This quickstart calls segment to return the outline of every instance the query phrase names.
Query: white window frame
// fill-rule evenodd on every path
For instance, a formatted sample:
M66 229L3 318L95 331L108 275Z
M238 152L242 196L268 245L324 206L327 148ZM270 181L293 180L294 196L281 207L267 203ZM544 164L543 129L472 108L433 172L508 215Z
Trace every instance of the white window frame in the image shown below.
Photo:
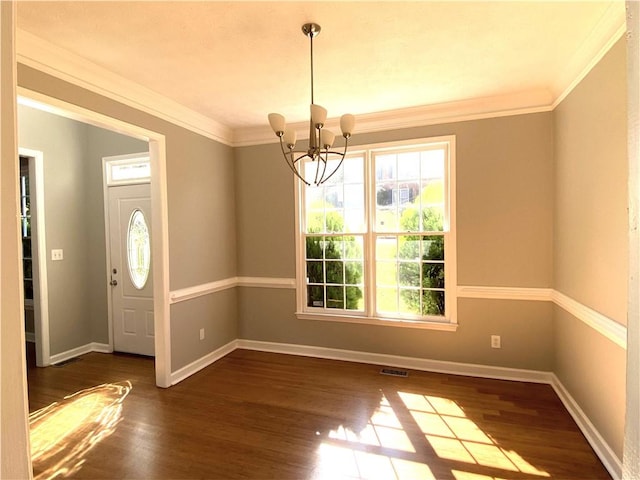
M303 185L299 179L294 178L295 191L296 315L298 319L331 321L453 331L457 330L457 258L456 227L456 135L443 136L367 145L353 148L349 155L363 154L365 163L365 215L367 222L364 240L364 261L365 265L364 284L365 312L353 312L339 309L334 313L322 312L306 306L306 252L303 216L305 212ZM434 146L446 144L449 158L445 158L445 183L444 187L445 215L443 228L444 232L445 257L445 316L441 319L412 319L376 316L373 309L375 290L375 233L371 231L375 214L375 197L370 190L375 187L375 172L373 166L372 153Z

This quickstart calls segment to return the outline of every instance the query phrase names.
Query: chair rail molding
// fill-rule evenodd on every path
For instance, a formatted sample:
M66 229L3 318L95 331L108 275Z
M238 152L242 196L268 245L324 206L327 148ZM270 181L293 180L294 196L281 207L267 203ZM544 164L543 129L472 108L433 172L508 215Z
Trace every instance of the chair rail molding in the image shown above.
M614 320L552 288L522 287L472 286L457 286L457 298L500 300L533 301L543 301L552 302L589 326L622 348L627 349L627 328ZM258 288L295 289L295 278L261 277L248 277L243 276L228 278L190 287L170 291L170 303L173 304L235 287Z
M598 332L603 335L623 349L627 349L627 327L593 309L577 301L558 291L554 290L552 295L552 299L554 303Z
M595 330L622 348L627 349L627 328L614 320L552 288L520 287L469 286L458 286L457 291L458 298L490 299L507 300L538 301L550 301Z

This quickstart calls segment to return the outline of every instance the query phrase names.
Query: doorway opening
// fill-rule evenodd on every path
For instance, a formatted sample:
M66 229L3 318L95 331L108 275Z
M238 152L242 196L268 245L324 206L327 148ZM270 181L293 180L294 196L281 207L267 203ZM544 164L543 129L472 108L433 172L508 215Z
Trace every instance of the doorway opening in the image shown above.
M85 124L90 128L95 127L143 141L148 148L149 176L147 187L149 196L149 213L145 219L149 228L153 233L149 240L150 255L153 259L153 268L149 269L150 288L152 292L153 316L150 320L153 333L153 349L155 356L155 385L168 388L171 384L170 378L169 307L167 206L166 189L166 155L164 135L102 115L66 102L24 89L19 89L18 102L20 106L26 106ZM82 345L77 349L67 347L61 348L59 338L55 339L50 335L49 341L42 344L51 348L48 360L43 356L42 364L45 365L66 360L55 356L66 348L65 354L71 357L90 351L113 351L113 338L110 325L104 329L109 338L105 340L99 339ZM52 274L53 266L58 267L66 261L71 261L76 251L75 247L67 249L62 245L57 245L55 240L51 240L41 249L42 255L49 267L49 278ZM42 307L41 312L48 311L50 319L43 318L39 325L44 332L50 326L53 309ZM104 291L109 291L110 287L106 271L102 279ZM54 284L43 277L40 283L50 287ZM52 226L58 219L53 215L48 215ZM106 266L104 250L101 262L103 270ZM56 264L52 257L57 255L63 257ZM102 224L100 230L105 227L101 213L98 221ZM72 228L87 228L82 222ZM37 321L34 321L34 335L38 332ZM103 243L106 234L99 232ZM102 190L98 186L97 191L99 196ZM72 169L68 169L63 172L69 174ZM102 173L102 164L97 171ZM87 242L93 244L94 237ZM49 172L47 163L45 173ZM18 121L19 128L21 120L19 116Z
M49 364L48 305L48 293L46 280L47 274L45 239L44 183L43 164L43 152L20 147L19 152L19 164L20 214L22 249L24 297L25 336L29 344L28 352L32 355L34 364L41 367Z

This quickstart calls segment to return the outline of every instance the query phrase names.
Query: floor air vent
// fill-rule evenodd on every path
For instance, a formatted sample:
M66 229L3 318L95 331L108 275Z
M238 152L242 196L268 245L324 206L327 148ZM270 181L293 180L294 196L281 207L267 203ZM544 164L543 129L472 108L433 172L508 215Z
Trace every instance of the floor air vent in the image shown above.
M404 370L395 369L386 367L381 369L380 373L384 375L387 375L401 377L408 377L408 372Z
M80 358L79 357L76 357L69 359L50 365L53 367L63 367L69 364L74 363L80 360Z

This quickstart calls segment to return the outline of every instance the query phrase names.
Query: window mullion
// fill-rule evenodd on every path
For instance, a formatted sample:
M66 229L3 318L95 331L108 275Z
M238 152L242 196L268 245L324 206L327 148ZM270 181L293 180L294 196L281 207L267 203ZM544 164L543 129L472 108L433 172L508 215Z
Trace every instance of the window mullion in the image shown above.
M306 231L305 208L306 202L304 189L302 187L302 182L294 176L292 181L294 185L294 198L295 206L298 212L294 219L296 233L298 241L295 243L296 269L297 286L296 291L296 312L303 312L305 308L307 295L306 252L306 237L304 233Z
M365 205L366 223L365 246L365 311L368 316L373 316L376 312L376 268L375 247L376 243L375 232L375 202L376 198L375 189L375 169L373 156L371 151L367 151L365 158Z

